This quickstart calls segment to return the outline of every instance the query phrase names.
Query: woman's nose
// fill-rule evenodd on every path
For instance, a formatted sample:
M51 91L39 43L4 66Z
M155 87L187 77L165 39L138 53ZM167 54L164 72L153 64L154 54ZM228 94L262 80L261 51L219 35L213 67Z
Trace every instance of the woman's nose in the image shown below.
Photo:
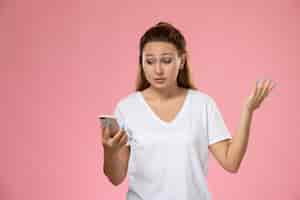
M161 63L158 62L155 66L155 72L159 74L163 72L163 71Z

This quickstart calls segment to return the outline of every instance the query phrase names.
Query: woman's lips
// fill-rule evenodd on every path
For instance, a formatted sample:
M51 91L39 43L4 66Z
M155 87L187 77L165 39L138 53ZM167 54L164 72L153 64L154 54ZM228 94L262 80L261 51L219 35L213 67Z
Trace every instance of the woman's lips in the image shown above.
M161 78L157 79L154 80L157 82L162 82L166 80L162 78Z

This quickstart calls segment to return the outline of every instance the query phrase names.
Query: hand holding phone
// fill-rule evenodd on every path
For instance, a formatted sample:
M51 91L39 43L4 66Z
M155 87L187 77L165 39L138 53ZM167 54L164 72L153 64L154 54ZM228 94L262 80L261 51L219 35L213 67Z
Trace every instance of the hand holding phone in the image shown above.
M98 118L100 121L102 128L107 127L111 133L112 137L113 136L120 130L120 127L117 120L115 116L111 115L102 115L98 116Z
M100 119L100 120L102 128L102 143L105 149L107 149L109 152L118 153L122 146L126 145L126 144L128 140L128 136L123 128L120 129L120 127L115 117L111 115L102 115L97 117Z

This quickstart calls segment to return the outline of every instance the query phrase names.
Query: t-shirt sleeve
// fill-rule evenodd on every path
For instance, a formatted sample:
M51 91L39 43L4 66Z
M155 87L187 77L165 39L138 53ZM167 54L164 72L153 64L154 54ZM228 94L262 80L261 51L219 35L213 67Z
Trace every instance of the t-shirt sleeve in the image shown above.
M209 98L210 100L208 101L207 108L207 119L208 137L208 141L209 145L213 144L226 139L232 139L232 137L224 121L221 113L218 107L218 106L213 98Z
M127 134L128 134L127 126L125 117L120 108L120 106L118 102L117 105L115 107L113 114L117 119L118 125L119 123L120 128L124 128ZM129 146L130 145L129 138L130 140L129 136L126 144L126 146Z

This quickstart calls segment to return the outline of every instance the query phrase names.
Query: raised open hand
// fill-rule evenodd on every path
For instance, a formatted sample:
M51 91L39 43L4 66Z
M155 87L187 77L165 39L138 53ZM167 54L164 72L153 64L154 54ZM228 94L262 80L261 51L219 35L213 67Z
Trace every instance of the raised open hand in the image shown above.
M269 95L271 91L275 86L276 84L271 80L265 80L261 81L257 81L255 86L252 91L250 96L247 98L245 106L251 112L252 112L259 107L265 98Z

